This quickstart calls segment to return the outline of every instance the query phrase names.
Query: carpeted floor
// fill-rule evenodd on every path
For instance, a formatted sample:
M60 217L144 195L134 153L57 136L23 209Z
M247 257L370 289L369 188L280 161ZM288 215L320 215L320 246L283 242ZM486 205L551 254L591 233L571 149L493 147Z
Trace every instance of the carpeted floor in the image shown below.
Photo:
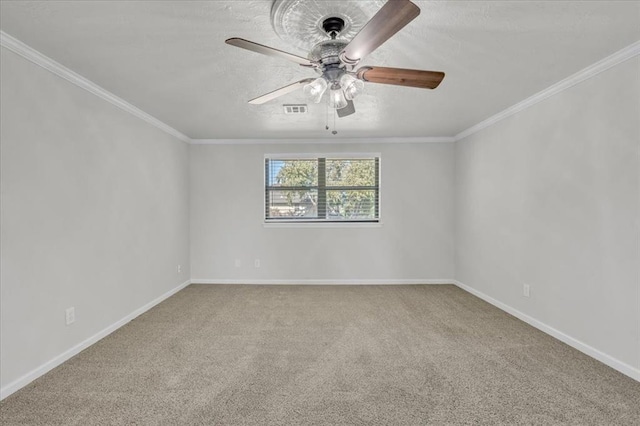
M162 425L222 425L385 424L402 425L425 424L556 424L595 425L640 424L640 384L454 286L214 286L193 284L0 403L0 420L3 425L109 425L113 424Z

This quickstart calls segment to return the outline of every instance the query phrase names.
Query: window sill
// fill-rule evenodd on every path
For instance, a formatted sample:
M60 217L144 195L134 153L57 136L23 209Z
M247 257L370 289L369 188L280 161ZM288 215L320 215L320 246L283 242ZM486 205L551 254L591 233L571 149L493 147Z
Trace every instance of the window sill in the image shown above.
M382 227L382 222L347 222L343 223L339 222L315 222L284 221L280 222L263 222L263 228L378 228Z

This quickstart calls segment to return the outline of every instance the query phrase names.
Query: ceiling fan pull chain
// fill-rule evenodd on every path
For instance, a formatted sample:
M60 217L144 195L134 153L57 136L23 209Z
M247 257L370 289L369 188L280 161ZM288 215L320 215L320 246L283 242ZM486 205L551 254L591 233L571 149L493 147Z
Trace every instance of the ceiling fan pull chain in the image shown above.
M329 130L329 105L327 101L326 108L326 124L325 129L328 130Z
M334 114L333 121L334 121L333 125L333 129L332 134L335 135L338 133L336 127L336 119L337 111L338 110L334 109Z

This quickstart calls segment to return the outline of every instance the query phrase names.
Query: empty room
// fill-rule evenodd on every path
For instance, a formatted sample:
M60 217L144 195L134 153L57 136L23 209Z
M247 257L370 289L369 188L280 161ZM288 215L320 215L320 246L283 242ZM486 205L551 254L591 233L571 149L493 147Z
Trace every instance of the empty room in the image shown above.
M437 1L415 0L44 1L0 0L0 423L4 425L495 425L640 425L640 1Z

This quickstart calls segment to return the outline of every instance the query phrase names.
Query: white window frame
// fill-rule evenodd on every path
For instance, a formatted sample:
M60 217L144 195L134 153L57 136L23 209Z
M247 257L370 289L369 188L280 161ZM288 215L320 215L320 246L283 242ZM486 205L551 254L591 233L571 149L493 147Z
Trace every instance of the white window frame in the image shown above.
M263 227L270 228L299 228L349 228L353 227L360 228L378 228L382 226L382 158L381 153L377 152L373 153L369 152L353 152L345 153L341 152L321 153L301 153L280 153L264 154L262 161L261 167L263 171L263 183L262 190L263 194L262 209ZM378 217L376 220L362 221L332 221L320 219L316 220L285 219L271 220L267 219L265 209L267 201L266 189L268 185L267 178L264 172L265 162L267 159L274 160L291 160L318 159L319 158L357 159L378 158Z

